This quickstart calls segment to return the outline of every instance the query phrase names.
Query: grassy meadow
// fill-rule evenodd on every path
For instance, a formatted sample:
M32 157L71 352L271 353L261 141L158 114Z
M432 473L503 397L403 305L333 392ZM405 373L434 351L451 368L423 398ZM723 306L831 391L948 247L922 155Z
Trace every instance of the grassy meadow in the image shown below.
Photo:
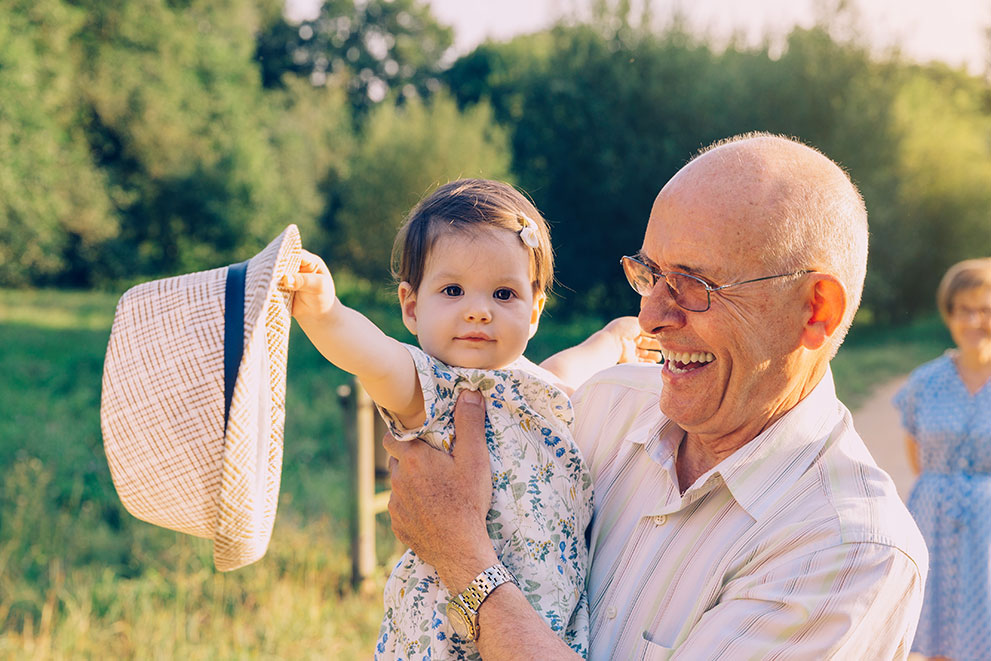
M285 454L280 509L268 555L253 565L225 575L213 570L210 543L139 522L124 511L114 491L102 449L99 415L102 364L117 294L0 289L0 659L138 658L143 659L348 659L369 657L381 615L380 594L390 560L400 551L381 519L378 549L382 569L371 591L359 594L350 588L348 435L335 390L348 377L325 362L295 327L290 343ZM856 328L833 365L841 396L853 407L879 383L939 354L950 341L937 318L897 329ZM390 294L342 283L342 298L364 310L389 332L405 338ZM599 325L598 319L566 325L549 315L531 346L531 358L538 360L578 340Z

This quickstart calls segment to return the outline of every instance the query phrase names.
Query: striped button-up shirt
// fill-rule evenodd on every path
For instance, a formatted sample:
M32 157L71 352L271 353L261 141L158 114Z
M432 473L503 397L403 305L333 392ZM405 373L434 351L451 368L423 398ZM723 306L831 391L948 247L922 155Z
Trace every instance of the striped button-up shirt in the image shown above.
M661 381L658 366L620 365L595 377L575 394L576 436L595 480L595 510L590 533L591 563L588 587L591 610L591 659L900 659L907 658L921 608L928 556L921 534L896 492L893 482L876 464L853 427L850 413L837 399L829 371L809 395L765 431L703 475L681 495L675 469L676 452L685 433L658 410Z

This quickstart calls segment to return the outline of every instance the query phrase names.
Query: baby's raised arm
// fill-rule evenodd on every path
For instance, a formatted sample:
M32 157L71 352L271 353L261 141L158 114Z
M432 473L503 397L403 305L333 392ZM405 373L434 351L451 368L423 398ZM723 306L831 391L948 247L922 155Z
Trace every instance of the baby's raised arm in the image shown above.
M615 319L581 343L573 347L561 351L551 356L541 363L541 367L551 372L560 379L559 386L570 395L583 383L595 373L618 363L633 362L656 363L660 361L659 345L656 339L642 333L636 317L628 316Z
M295 291L292 314L315 347L334 365L356 376L374 402L396 415L403 424L411 428L418 426L424 421L424 403L419 381L412 358L400 342L386 335L366 317L357 311L344 305L337 299L335 284L327 266L319 256L303 250L299 273L283 277L282 286Z

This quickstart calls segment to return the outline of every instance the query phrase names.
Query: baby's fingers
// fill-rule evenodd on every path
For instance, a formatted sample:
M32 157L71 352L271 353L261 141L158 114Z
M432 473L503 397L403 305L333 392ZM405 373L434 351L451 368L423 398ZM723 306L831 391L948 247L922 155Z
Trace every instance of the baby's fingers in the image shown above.
M659 342L655 336L642 333L635 339L637 359L641 362L657 363L661 362L662 358L660 351L661 347Z
M320 293L328 288L328 281L332 282L329 270L323 260L318 256L304 249L300 253L300 265L297 273L290 273L283 276L279 283L281 287L294 291Z
M640 332L635 341L638 349L659 351L661 347L659 342L656 336Z
M329 273L329 269L321 257L304 249L301 252L301 258L299 270L300 273Z
M291 291L319 293L325 289L328 277L324 274L302 273L294 274L287 274L282 277L280 281L280 286Z

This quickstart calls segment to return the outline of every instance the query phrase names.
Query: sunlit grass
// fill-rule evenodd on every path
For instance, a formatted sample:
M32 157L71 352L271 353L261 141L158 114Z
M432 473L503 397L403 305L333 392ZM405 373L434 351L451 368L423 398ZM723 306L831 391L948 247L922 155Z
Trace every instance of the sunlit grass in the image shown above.
M286 659L366 658L378 629L384 569L373 590L362 595L351 590L346 545L334 532L342 523L326 518L303 525L290 513L281 513L268 555L256 564L225 575L212 570L210 542L128 520L118 531L110 531L91 511L78 516L64 509L54 510L43 499L52 475L36 459L17 463L6 475L4 504L13 491L17 509L4 508L0 572L0 659L94 658L227 659L235 658ZM111 537L126 548L127 563L121 564L119 555L79 557L91 537Z
M28 292L0 291L0 498L0 659L134 658L189 659L369 658L381 615L381 590L390 560L401 550L390 536L384 517L379 526L379 571L373 592L363 594L352 591L349 546L350 501L347 430L334 390L348 377L331 366L295 331L290 348L287 430L280 509L268 554L256 564L225 575L213 570L210 543L137 521L122 508L113 489L103 451L98 418L102 364L117 295L48 291Z
M907 373L921 364L938 356L953 344L949 334L939 317L932 317L897 327L879 327L868 325L855 325L831 365L840 399L851 409L855 409L865 401L875 387L893 378Z
M115 308L119 295L114 293L54 290L10 290L0 289L0 324L21 324L44 329L99 330L110 328Z

